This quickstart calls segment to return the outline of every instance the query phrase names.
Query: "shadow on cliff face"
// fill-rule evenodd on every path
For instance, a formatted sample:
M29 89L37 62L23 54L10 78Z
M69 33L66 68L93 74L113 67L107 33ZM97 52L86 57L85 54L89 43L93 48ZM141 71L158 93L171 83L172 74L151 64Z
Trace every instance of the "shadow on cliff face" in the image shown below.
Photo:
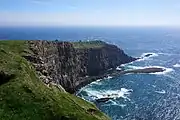
M107 75L108 70L111 69L116 69L116 67L122 64L131 62L137 59L132 57L131 57L124 53L124 51L114 45L108 44L105 43L100 41L90 42L76 42L76 43L56 41L28 41L29 47L29 48L32 52L32 54L24 56L23 57L25 58L33 64L37 72L40 73L39 76L40 79L47 84L51 82L61 85L66 91L70 93L74 93L79 87L78 86L82 87L90 83L91 82L96 80L96 78L102 78ZM45 75L43 71L45 71Z
M16 76L12 74L11 75L6 73L2 71L0 71L0 85L4 84L8 82Z

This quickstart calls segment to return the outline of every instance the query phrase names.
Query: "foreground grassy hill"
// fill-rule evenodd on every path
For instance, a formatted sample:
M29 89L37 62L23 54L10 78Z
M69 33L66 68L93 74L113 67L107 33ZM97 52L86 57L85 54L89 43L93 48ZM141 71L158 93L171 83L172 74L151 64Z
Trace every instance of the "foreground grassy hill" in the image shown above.
M35 70L31 64L21 56L25 54L29 54L32 52L28 48L26 41L0 41L0 119L3 120L105 120L110 119L97 109L94 105L83 100L75 96L68 93L62 92L56 87L54 86L49 87L40 81L36 74Z

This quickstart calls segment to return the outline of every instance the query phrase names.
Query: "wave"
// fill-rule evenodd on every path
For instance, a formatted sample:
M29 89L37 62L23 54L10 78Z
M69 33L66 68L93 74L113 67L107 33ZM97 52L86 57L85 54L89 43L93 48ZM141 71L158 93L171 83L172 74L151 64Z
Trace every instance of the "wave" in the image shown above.
M129 65L128 64L127 69L143 69L148 67L149 66L144 67L140 66Z
M151 58L156 57L160 55L165 55L169 56L173 55L177 55L179 54L165 53L158 53L148 52L144 52L146 53L142 53L140 57L138 57L136 58L140 58L136 60L129 63L121 64L120 67L118 67L116 68L119 69L121 67L123 67L127 65L133 64L134 62L138 62L148 60ZM180 64L179 63L179 65L180 65Z
M121 106L119 107L124 108L128 105L124 104L120 104L113 100L109 100L110 103L108 105L108 103L101 105L104 106L113 106L111 105L116 106Z
M99 82L103 80L104 79L97 79L97 80L90 83L89 85L93 84L100 85L103 83Z
M154 91L157 93L161 94L165 94L167 92L164 90L160 90L162 91Z
M135 62L138 62L146 60L150 60L148 59L159 56L159 54L157 53L149 52L145 52L147 53L142 53L140 57L136 57L138 58L140 58L136 60L128 63L122 64L119 66L121 67L117 67L116 70L121 70L118 68L122 67L126 67L124 66L132 64Z
M84 90L88 95L90 97L95 100L96 97L96 99L105 98L111 98L113 99L122 98L127 100L131 100L127 97L130 96L130 94L134 91L131 89L122 88L119 90L99 90L99 91L91 89L92 88L88 88Z
M159 55L157 53L149 52L145 53L144 53L140 56L143 57L149 57L147 58L153 57L157 57Z
M90 84L101 85L102 85L102 83L98 81L93 81L95 82L91 82Z
M93 84L96 85L102 85L102 83L100 81L107 79L105 80L110 79L114 78L111 76L106 76L108 77L104 77L103 79L98 79L95 81L94 81L87 85L83 87L79 90L78 91L77 93L76 91L76 95L77 95L86 89L88 88L86 87L93 85Z
M157 53L160 55L170 56L174 55L178 55L180 54L172 53Z
M114 77L110 76L106 76L108 77L104 77L104 79L112 79Z
M177 64L173 65L173 67L178 68L180 68L180 64Z
M95 81L99 82L100 81L104 79L98 79Z
M122 69L122 68L118 66L117 68L116 66L116 70L121 71Z
M162 72L150 73L151 74L161 75L165 75L166 74L174 71L175 70L171 68L167 68L162 66L149 66L152 67L156 67L164 69L164 71Z
M159 55L157 53L150 52L144 53L139 57L141 58L135 61L141 61L148 60L148 59L153 57L157 57Z

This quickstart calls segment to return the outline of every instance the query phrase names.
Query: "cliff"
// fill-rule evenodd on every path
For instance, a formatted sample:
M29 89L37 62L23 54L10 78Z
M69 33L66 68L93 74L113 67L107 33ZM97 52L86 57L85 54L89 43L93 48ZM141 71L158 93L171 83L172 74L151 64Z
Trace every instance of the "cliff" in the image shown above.
M103 77L110 68L115 69L119 64L130 62L136 59L126 55L122 50L115 46L107 44L101 41L83 42L75 42L71 43L69 42L47 41L0 41L0 103L0 118L3 120L25 120L29 119L34 120L58 120L56 119L65 120L108 120L109 118L104 114L97 109L94 105L79 98L69 93L73 93L80 87L89 83L99 77Z
M67 74L67 81L62 84L70 84L71 80L73 80L74 76L69 77L68 67L75 65L68 63L69 60L76 61L74 58L74 52L70 53L68 52L72 45L68 43L61 43L57 44L56 42L38 42L40 49L45 50L42 53L46 54L48 58L40 58L33 56L35 53L39 54L42 52L36 51L31 51L29 48L29 44L25 41L0 41L0 104L0 119L3 120L108 120L109 118L104 114L97 109L94 105L64 91L61 85L52 84L54 83L45 84L38 79L47 79L49 80L60 77L66 78L64 75ZM61 72L59 68L56 64L58 59L59 61L67 60L60 64L63 69L64 67L68 70L62 71ZM27 58L35 62L33 64L26 60ZM35 71L38 69L43 69L42 73ZM49 48L42 48L46 43ZM75 68L70 71L75 73L76 72ZM37 65L35 70L34 65ZM50 74L51 78L47 76ZM40 47L40 43L43 45Z
M33 54L31 54L24 56L27 59L33 63L35 68L39 75L41 80L47 84L52 83L54 83L62 86L67 92L73 93L77 90L76 89L93 81L92 77L97 77L105 75L106 71L110 69L115 69L118 65L130 62L136 59L125 54L123 50L114 45L108 44L104 42L100 41L82 42L76 42L72 43L68 42L48 41L29 41L28 44L29 44L29 48L33 51Z

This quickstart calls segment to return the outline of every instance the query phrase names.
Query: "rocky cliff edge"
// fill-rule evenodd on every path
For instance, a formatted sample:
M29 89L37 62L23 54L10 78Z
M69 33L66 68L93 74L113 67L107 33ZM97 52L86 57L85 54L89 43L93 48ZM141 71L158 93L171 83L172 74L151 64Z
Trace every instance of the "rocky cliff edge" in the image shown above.
M31 54L24 56L27 59L33 63L34 67L35 67L40 79L45 83L47 84L51 83L56 84L60 87L62 86L65 90L66 91L70 93L74 93L77 89L91 82L97 78L101 76L103 77L107 71L107 70L111 69L115 69L118 66L122 64L130 62L136 60L136 59L125 54L123 50L114 45L108 44L104 42L100 41L80 42L82 41L76 42L70 42L48 41L44 41L37 40L33 41L28 41L28 43L29 47L32 52Z

